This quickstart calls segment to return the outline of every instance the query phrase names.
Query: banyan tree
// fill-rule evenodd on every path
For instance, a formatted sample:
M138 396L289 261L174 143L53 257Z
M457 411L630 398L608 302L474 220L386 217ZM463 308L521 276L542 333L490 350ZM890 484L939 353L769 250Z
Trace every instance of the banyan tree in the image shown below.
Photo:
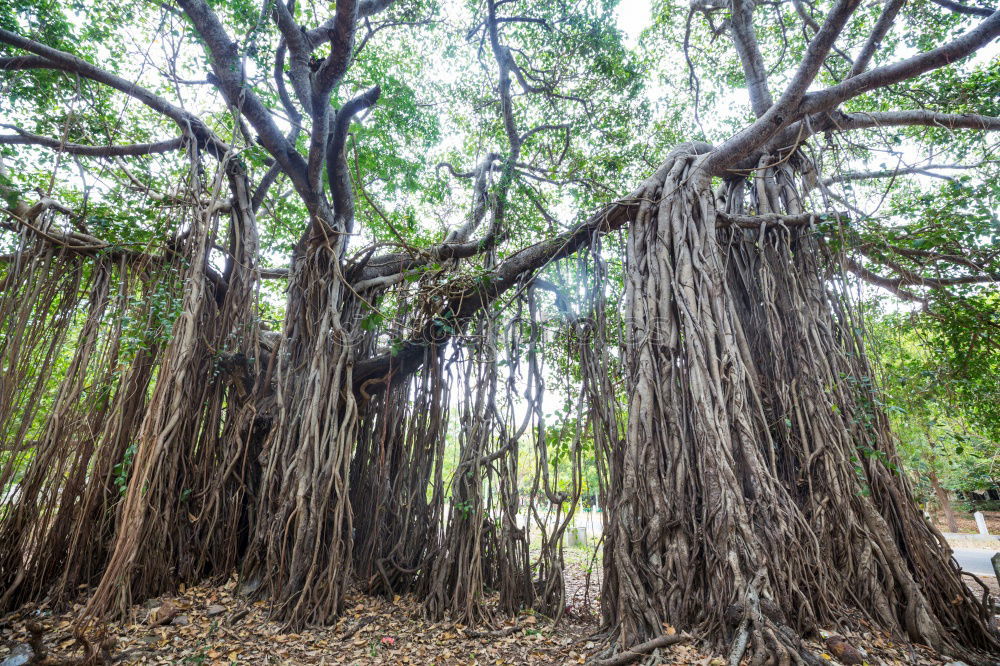
M997 171L989 131L1000 129L1000 73L995 60L1000 11L946 0L655 3L650 24L631 45L610 2L340 0L336 3L171 1L57 4L32 0L0 7L0 108L3 112L0 244L0 608L85 601L81 620L106 617L180 585L239 574L241 593L270 600L275 617L295 626L335 621L349 592L420 595L428 615L484 624L525 607L558 616L565 606L563 537L581 503L582 451L592 450L604 519L602 623L622 649L678 627L737 662L816 663L801 637L862 623L979 663L1000 655L989 598L969 589L945 542L916 507L899 461L868 356L858 295L876 287L930 310L934 294L990 293L999 276L978 249L984 234L974 228L932 247L910 245L895 230L920 209L878 216L880 197L960 168L987 183Z

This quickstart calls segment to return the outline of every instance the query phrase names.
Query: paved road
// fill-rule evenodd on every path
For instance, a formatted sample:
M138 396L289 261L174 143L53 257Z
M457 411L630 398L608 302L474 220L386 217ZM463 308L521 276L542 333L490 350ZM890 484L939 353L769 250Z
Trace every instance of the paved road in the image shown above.
M969 549L957 548L952 550L956 559L963 570L978 575L984 575L995 576L994 571L992 566L991 559L995 552L987 549Z

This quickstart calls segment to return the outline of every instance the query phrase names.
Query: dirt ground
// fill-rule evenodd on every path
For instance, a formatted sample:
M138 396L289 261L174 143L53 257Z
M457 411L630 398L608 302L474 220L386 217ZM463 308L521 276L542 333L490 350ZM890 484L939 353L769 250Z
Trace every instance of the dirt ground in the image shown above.
M967 534L979 534L978 528L972 513L956 512L956 520L958 529L957 532ZM1000 536L1000 511L985 511L983 512L990 534ZM932 517L934 525L943 532L949 532L948 528L943 512L939 511Z

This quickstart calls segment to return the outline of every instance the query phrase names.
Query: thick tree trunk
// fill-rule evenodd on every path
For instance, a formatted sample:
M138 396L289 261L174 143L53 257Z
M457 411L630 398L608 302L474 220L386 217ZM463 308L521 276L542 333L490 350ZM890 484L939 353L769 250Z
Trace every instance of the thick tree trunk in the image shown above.
M758 231L716 230L718 217L709 179L700 167L706 147L694 146L674 151L660 186L652 190L637 216L629 240L627 299L630 361L628 434L618 464L612 466L607 573L604 597L606 619L618 625L620 642L628 645L660 634L664 623L700 633L719 645L732 639L736 661L747 646L753 655L795 659L800 649L797 635L851 623L858 612L876 625L949 652L983 656L999 647L985 608L967 593L945 543L922 521L897 466L885 420L875 401L861 344L842 305L824 289L819 271L819 248L807 230L761 227ZM763 165L752 190L757 213L800 212L789 172Z
M359 407L352 389L358 304L347 287L341 268L347 235L340 229L316 218L292 268L285 326L280 347L267 375L273 375L275 390L274 423L262 446L260 487L250 548L243 566L245 589L265 592L275 604L276 616L296 626L329 623L341 612L352 573L353 517L349 492L350 464L358 435Z

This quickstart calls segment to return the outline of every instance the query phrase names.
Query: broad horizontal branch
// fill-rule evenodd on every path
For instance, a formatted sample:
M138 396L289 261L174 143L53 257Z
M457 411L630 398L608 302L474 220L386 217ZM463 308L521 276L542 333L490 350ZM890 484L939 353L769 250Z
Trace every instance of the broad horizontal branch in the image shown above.
M13 127L16 133L0 135L0 144L7 145L34 145L51 148L57 151L80 156L103 157L138 156L165 153L181 149L183 145L183 137L158 142L122 145L94 146L63 142L53 138L34 134Z
M396 350L356 362L354 369L354 387L357 391L364 385L368 394L384 390L385 384L376 384L381 380L405 376L415 371L423 362L426 350L430 345L444 343L450 336L446 329L457 330L477 312L493 303L503 294L529 276L553 262L569 256L588 243L597 235L605 234L622 227L634 217L647 193L663 180L673 161L669 156L657 171L627 196L609 204L566 232L527 247L504 259L486 281L451 297L442 309L448 322L441 324L438 318L430 322L418 336L402 343ZM702 154L712 149L705 143L690 143L678 147L672 154L682 151Z
M10 221L0 222L0 227L16 233L23 228L42 242L72 253L88 256L94 256L101 254L113 259L125 258L131 260L141 260L155 262L163 261L162 257L113 245L91 235L79 232L67 232L50 228L42 228L34 224L34 220L44 207L55 208L61 212L68 213L66 209L43 200L33 206L27 213L25 219L9 214ZM17 253L8 255L11 260L17 257Z
M931 0L936 4L957 13L974 16L988 17L997 10L992 8L972 6L963 4L949 0Z
M971 275L965 275L950 277L932 277L920 275L897 264L893 264L888 267L896 273L896 277L886 277L875 273L854 262L853 271L867 281L895 292L905 287L923 287L931 289L945 289L952 286L967 285L1000 283L1000 274L987 271ZM877 263L883 264L888 262L880 262L877 256L872 256L871 250L863 246L858 248L862 254Z
M787 127L769 143L765 151L770 152L788 149L799 144L810 136L828 131L837 131L842 132L895 127L914 127L921 126L951 130L995 131L1000 130L1000 117L972 114L954 114L923 110L906 110L901 111L845 113L840 111L817 114L806 120L802 120Z
M830 177L823 180L823 184L828 186L836 183L865 180L893 178L905 175L918 174L932 176L940 176L934 171L947 170L962 170L980 168L982 164L969 165L928 163L923 165L907 166L901 166L897 168L872 171L849 172Z
M863 266L861 263L853 259L846 258L841 261L844 269L872 285L882 287L902 300L923 303L926 307L927 299L910 291L901 288L900 284L891 278L887 278L877 274Z
M1000 130L1000 117L996 117L977 114L953 114L922 110L836 114L832 119L836 128L842 130L854 130L884 127L915 126L937 127L950 130L961 129L992 131Z
M807 226L825 220L849 219L849 215L845 212L821 213L807 213L788 215L767 214L763 215L738 215L719 212L717 216L716 227L721 228L732 226L753 229L759 229L762 225L769 226Z

